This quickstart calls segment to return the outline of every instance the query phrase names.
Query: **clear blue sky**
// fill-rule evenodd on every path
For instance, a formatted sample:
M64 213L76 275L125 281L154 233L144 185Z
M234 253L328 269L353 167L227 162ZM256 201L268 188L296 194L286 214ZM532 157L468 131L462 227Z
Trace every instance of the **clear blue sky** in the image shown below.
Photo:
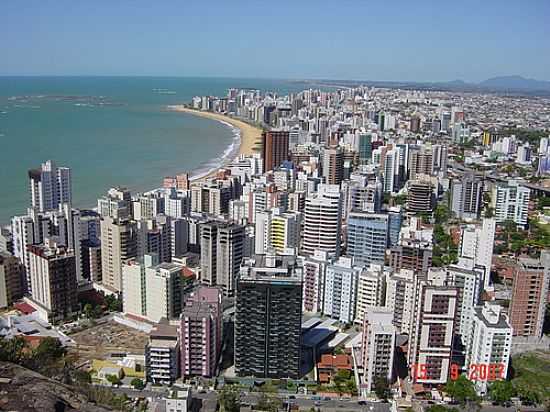
M289 0L147 0L15 0L2 2L0 9L0 75L131 75L204 76L439 81L458 79L478 81L494 76L515 74L550 81L550 1L544 0L466 0L403 1Z

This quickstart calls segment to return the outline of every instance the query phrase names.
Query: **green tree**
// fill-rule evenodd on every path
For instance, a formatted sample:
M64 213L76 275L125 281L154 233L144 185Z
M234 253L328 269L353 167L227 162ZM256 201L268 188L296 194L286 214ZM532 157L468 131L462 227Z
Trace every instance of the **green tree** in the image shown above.
M219 394L218 398L220 405L221 411L226 412L239 412L240 410L239 390L235 387L230 385L225 385Z
M121 299L114 295L106 295L105 298L105 303L107 307L110 312L117 312L121 311L122 307L122 304Z
M375 393L380 400L386 401L390 398L391 394L391 392L388 379L385 377L376 377L374 381L374 389Z
M535 405L539 404L541 400L539 395L537 392L529 390L529 389L524 387L520 387L517 391L517 394L522 402L526 405Z
M445 387L445 390L449 396L461 404L463 407L467 405L472 406L469 404L479 404L480 399L476 392L473 382L467 379L466 375L460 375L457 380L452 380L448 381Z
M500 404L504 404L506 402L510 401L510 399L516 395L516 391L514 387L510 381L503 380L499 380L492 383L489 387L489 395L492 401L496 402Z
M269 397L264 393L262 393L260 397L256 406L256 409L263 411L272 412L277 412L278 410L282 405L281 401L276 397Z
M113 385L119 385L121 382L120 378L116 375L112 375L112 374L106 376L106 380L112 384Z
M86 303L83 308L83 312L86 318L90 319L94 318L93 317L94 312L93 307L90 303Z
M21 364L24 359L25 355L26 341L22 338L17 336L10 339L5 339L7 338L0 339L0 360L14 363Z
M133 388L137 390L143 390L145 386L144 381L138 378L133 378L130 383Z
M451 216L450 210L447 206L443 204L439 204L436 208L434 212L434 217L436 225L437 224L442 224L448 221Z

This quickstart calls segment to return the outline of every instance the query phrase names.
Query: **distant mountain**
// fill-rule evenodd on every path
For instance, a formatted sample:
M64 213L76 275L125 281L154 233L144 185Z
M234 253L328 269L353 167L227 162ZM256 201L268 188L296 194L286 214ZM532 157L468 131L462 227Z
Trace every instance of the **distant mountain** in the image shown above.
M544 81L526 78L518 75L514 75L510 76L499 76L488 79L479 83L478 86L483 88L500 89L525 90L531 90L550 91L550 81Z

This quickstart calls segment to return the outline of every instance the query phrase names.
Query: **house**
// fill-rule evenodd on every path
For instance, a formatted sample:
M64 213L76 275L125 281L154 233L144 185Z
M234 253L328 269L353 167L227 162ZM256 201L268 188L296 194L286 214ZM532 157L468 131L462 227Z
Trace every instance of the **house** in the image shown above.
M318 377L319 382L322 384L330 383L333 377L341 370L347 370L352 371L353 367L352 359L350 355L344 354L335 355L329 354L323 354L321 358L320 362L317 363Z

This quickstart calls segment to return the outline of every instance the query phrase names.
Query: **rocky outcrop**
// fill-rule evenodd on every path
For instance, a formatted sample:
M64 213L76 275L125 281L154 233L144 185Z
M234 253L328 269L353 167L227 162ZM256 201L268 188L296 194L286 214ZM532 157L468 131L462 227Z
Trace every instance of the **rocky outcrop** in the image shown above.
M112 410L90 403L87 397L71 386L65 385L18 365L6 362L0 362L0 391L0 410L27 412L37 411L42 412L68 412L72 411L101 412Z

